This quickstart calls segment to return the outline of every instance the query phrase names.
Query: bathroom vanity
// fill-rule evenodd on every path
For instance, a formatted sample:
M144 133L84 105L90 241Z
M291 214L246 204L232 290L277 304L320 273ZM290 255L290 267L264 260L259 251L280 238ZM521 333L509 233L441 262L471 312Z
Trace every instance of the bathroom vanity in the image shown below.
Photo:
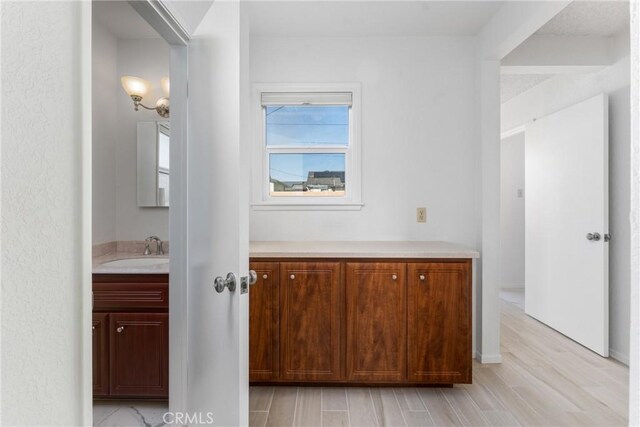
M479 256L477 252L442 242L253 242L251 248L251 268L256 271L258 280L250 292L250 379L251 383L324 384L388 384L411 385L472 383L472 285L473 259Z
M92 331L93 335L93 390L95 398L124 397L141 397L168 398L168 274L93 274L93 294L94 302Z
M478 252L443 242L251 242L250 265L257 274L257 281L250 289L250 334L249 375L252 384L322 384L417 385L470 383L472 379L473 293L473 260L479 256ZM168 395L168 264L161 258L141 257L124 259L116 254L94 260L93 291L93 385L95 398L147 398L166 399Z
M168 399L169 320L168 316L169 302L169 266L167 257L157 256L141 256L145 243L138 243L124 252L114 251L94 258L93 277L93 320L92 325L93 347L93 398L105 399L116 398L143 398Z

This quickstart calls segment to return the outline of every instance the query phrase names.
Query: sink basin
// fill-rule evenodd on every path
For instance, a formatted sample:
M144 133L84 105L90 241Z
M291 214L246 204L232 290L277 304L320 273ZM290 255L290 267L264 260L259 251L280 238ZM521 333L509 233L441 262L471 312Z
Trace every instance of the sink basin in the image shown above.
M139 258L130 258L111 261L102 264L102 266L107 267L141 267L161 265L169 263L169 258L165 257L164 258L158 257L141 257Z

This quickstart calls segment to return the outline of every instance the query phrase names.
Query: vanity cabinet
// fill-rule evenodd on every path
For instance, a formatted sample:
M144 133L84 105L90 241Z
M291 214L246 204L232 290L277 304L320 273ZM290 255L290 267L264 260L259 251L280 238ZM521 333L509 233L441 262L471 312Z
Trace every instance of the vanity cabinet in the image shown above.
M452 262L446 263L434 262L432 263L408 263L408 315L407 320L408 342L408 380L413 382L436 383L471 383L471 377L471 302L470 271L466 262Z
M93 325L93 380L94 398L156 398L166 399L168 395L168 356L169 352L168 333L168 274L93 274L93 296L94 302Z
M249 372L250 380L268 380L279 377L280 356L279 349L280 320L279 303L279 263L258 262L252 264L252 268L257 274L257 281L250 289L249 320L250 325L249 332Z
M93 394L96 396L105 396L109 394L109 363L108 330L108 313L94 313L92 316L92 357L93 379Z
M346 379L350 381L403 381L406 376L406 308L407 301L406 264L398 263L359 262L361 263L346 263L346 320L347 324L346 335Z
M471 345L471 274L472 264L470 259L397 259L385 260L369 259L305 260L252 260L251 267L257 272L258 282L250 289L250 382L257 383L413 384L440 384L471 383L472 350Z
M340 297L341 291L340 263L335 262L282 262L280 266L281 312L281 326L280 324L282 378L286 380L305 381L335 381L341 378L340 363L341 347L340 343L341 327Z
M111 313L110 321L110 396L119 396L168 397L168 313Z

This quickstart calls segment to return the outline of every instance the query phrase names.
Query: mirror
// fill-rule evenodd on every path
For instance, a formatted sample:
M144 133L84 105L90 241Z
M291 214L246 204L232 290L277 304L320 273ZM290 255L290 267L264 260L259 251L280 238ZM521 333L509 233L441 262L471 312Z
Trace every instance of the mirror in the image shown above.
M138 122L137 126L137 201L139 207L169 207L169 185L170 169L169 161L170 133L169 122Z

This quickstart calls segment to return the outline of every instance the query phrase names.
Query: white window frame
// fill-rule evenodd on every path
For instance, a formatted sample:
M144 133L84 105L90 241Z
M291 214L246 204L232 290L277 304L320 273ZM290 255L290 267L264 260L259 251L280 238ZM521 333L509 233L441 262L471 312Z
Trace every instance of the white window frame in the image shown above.
M292 84L286 83L256 83L252 85L253 127L252 180L252 206L254 210L359 210L363 206L361 187L361 144L360 139L361 109L361 85L357 83ZM347 92L352 93L352 105L349 110L349 134L350 138L348 147L322 146L309 148L273 147L266 148L265 109L262 105L261 97L264 92L272 93L283 92L293 93L298 92L314 93ZM271 196L269 189L269 156L273 153L345 153L345 195L333 197L321 196L317 197L309 196Z

